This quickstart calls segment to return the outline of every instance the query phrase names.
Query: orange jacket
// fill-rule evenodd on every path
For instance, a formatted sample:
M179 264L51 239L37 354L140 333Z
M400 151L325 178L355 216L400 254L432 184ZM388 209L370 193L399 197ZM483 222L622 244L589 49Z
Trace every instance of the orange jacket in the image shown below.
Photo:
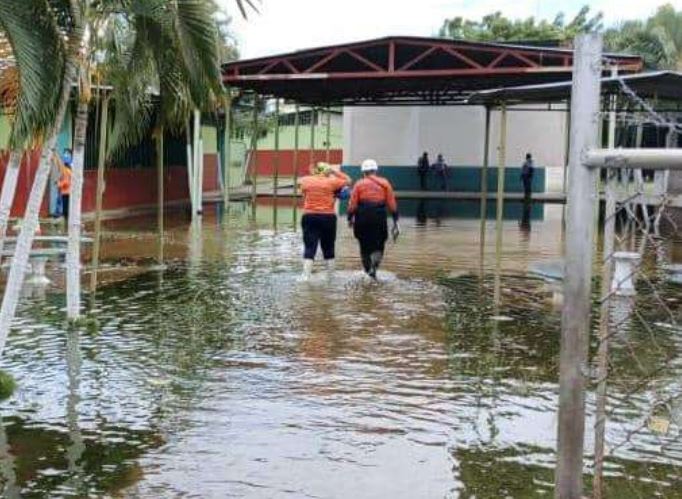
M340 189L350 184L351 178L342 172L337 172L328 176L316 175L307 176L300 179L299 183L304 199L304 214L335 214L335 193Z
M61 164L60 170L61 174L58 182L58 186L59 190L62 195L70 195L71 187L72 172L71 169Z
M388 180L382 177L373 176L365 177L355 183L348 207L348 215L354 215L357 210L359 204L368 203L378 205L385 205L392 214L396 215L398 211L396 199L392 186Z

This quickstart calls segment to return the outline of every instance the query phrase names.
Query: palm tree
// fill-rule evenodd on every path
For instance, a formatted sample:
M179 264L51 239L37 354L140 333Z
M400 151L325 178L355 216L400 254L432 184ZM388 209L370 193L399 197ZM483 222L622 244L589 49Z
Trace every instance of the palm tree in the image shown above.
M55 24L49 16L33 16L37 11L45 6L44 2L33 0L18 3L10 0L0 0L0 30L3 36L3 55L13 61L15 65L5 70L0 81L0 91L4 110L12 119L12 126L9 144L11 151L0 195L0 254L3 248L10 212L14 199L21 161L24 147L34 138L41 136L53 121L58 93L58 88L54 83L60 80L63 69L62 43Z
M605 46L610 50L634 53L642 56L646 67L654 69L663 69L682 70L682 12L677 12L671 4L660 6L653 16L644 21L639 20L627 21L613 28L606 30L604 38Z
M49 172L49 165L74 84L77 80L81 61L88 60L86 33L90 34L87 15L91 6L108 15L124 18L129 31L131 56L128 61L131 79L144 91L115 101L117 111L112 136L112 150L139 137L142 126L125 128L131 123L144 124L151 116L147 89L149 71L136 70L155 69L159 100L156 120L157 136L162 137L165 126L180 127L192 109L207 107L221 95L222 89L218 60L217 28L212 18L217 9L213 0L131 0L127 2L112 0L27 0L23 9L16 9L18 3L11 0L0 0L0 24L9 33L22 33L24 45L15 49L19 61L19 52L35 65L44 64L49 58L37 58L32 48L40 44L40 35L53 43L42 45L43 50L55 54L63 63L62 78L53 85L57 90L56 105L45 109L56 109L52 115L42 109L41 117L48 116L45 134L47 140L42 151L39 165L29 198L0 310L0 355L3 350L16 309ZM73 250L80 235L80 224L70 223L69 264L73 270L79 267L79 252ZM71 318L79 313L79 292L72 295L68 309ZM74 191L79 190L77 164L74 152ZM241 9L246 5L254 6L250 0L236 0ZM160 139L157 143L159 163L163 163ZM57 27L58 20L65 32L66 43ZM85 133L85 126L77 124L78 134ZM78 271L71 270L69 280L73 282ZM53 80L41 80L42 86L49 87ZM79 112L78 121L85 121L87 114ZM85 100L79 97L79 106ZM127 89L120 89L123 96Z

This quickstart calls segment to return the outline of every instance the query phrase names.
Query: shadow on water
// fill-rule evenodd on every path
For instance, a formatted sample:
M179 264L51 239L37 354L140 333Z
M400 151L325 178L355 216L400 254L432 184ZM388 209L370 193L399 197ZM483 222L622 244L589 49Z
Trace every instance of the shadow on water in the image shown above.
M63 323L64 296L53 291L23 304L2 363L17 379L20 390L2 406L5 433L0 435L0 465L5 495L166 497L170 496L233 497L532 497L550 493L553 479L560 311L557 287L528 273L531 263L554 261L561 256L561 207L509 205L503 224L504 245L496 262L494 221L483 226L483 248L478 203L429 203L402 204L404 233L396 244L390 244L379 284L362 277L355 240L345 226L339 229L337 274L330 280L319 267L310 283L299 282L300 236L293 207L279 206L276 231L271 206L236 205L226 212L218 205L208 208L202 222L191 224L184 218L168 221L166 271L157 273L142 265L125 279L108 282L99 289L92 315L97 321L82 329L70 330ZM682 461L682 449L671 433L664 456L656 450L661 437L644 433L609 460L609 490L613 497L672 496ZM629 354L635 348L648 370L681 353L679 334L665 319L655 326L656 346L626 306L619 336L614 339L614 398L623 395L638 374ZM113 222L107 229L127 239L105 238L105 264L113 266L126 259L154 254L154 237L145 218ZM628 410L620 413L610 435L616 441L641 419L651 392L650 386L630 395ZM652 325L660 316L649 294L643 292L634 306ZM663 290L668 300L682 300L680 287Z

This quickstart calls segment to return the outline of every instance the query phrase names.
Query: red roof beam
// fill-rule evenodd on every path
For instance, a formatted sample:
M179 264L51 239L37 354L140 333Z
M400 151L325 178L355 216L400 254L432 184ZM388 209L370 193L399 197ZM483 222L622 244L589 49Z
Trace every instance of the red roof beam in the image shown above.
M404 71L409 69L419 62L433 53L439 49L439 47L434 46L429 48L417 56L410 60L398 69L398 71Z
M446 46L441 49L446 52L461 60L463 62L474 68L480 69L484 67L483 66L470 58L464 55L457 50L451 47Z
M362 63L375 70L381 72L385 72L387 69L376 64L370 61L364 57L352 50L346 50L341 53L346 53Z

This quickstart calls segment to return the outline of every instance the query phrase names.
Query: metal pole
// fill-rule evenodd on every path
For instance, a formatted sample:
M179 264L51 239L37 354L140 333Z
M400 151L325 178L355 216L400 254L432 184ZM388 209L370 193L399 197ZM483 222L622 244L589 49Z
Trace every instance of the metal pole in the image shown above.
M256 156L258 147L258 114L259 98L257 94L254 96L253 111L253 122L251 142L251 154L249 158L251 170L251 180L252 184L251 195L252 209L254 213L256 209L257 187L257 160Z
M593 499L601 499L603 495L603 475L605 440L606 406L607 399L606 386L608 371L608 353L610 329L610 291L612 276L612 255L614 251L615 229L616 201L614 186L616 170L608 170L604 184L605 196L605 201L601 291L602 300L600 311L599 334L599 344L597 356L597 375L598 383L596 392L594 460L595 464L593 487ZM612 94L609 98L609 105L608 148L615 148L616 123L616 96ZM617 77L618 71L616 66L611 69L611 77Z
M480 215L481 219L480 224L480 259L481 273L483 276L485 249L485 241L487 218L488 178L488 171L490 159L489 149L490 147L490 129L491 111L490 107L486 106L485 111L484 147L483 156L483 162L481 172L481 208Z
M569 109L566 113L565 120L565 150L564 167L563 178L562 191L564 195L567 193L568 171L569 159L570 151L570 147L571 139L570 141L571 118L570 108L571 104L570 99L566 102Z
M296 223L298 200L298 166L299 144L300 113L300 107L298 102L295 107L294 141L293 162L294 166L293 175L293 223L295 229Z
M561 499L577 499L582 497L583 489L582 479L585 417L585 374L589 368L587 361L590 321L592 262L594 229L593 216L597 195L596 186L597 172L584 167L581 157L585 150L596 145L599 112L602 40L599 34L585 34L577 37L575 41L573 84L571 104L572 121L571 126L571 144L569 160L571 171L568 190L567 211L568 216L565 243L564 304L563 308L560 353L559 403L558 418L557 465L555 475L555 497Z
M507 114L506 103L502 103L500 110L500 131L498 155L497 201L496 232L496 285L494 291L494 302L496 307L499 306L500 298L500 277L501 256L503 237L502 225L503 219L505 179L506 147Z
M279 174L280 152L280 126L279 122L280 114L280 102L277 98L275 106L275 123L274 146L273 190L273 194L275 205L275 212L277 207L278 190L279 184Z
M94 236L92 260L92 269L90 283L90 289L93 296L96 291L97 285L97 277L99 262L101 238L101 228L104 186L104 174L107 144L108 118L108 114L109 94L103 98L99 135L99 148L97 178L96 193L96 202L94 228Z
M232 96L228 87L227 92L227 96L225 100L225 123L223 145L223 197L224 209L226 210L230 201L230 178L231 156L231 127L232 123L231 119L232 105Z
M326 118L326 162L328 163L330 162L331 134L331 112L329 107L327 107Z
M157 197L158 201L157 214L158 240L157 253L158 266L163 266L164 258L164 174L163 170L164 164L164 130L162 126L157 131Z
M310 167L315 163L315 122L316 112L315 107L311 107L311 119L310 142Z

